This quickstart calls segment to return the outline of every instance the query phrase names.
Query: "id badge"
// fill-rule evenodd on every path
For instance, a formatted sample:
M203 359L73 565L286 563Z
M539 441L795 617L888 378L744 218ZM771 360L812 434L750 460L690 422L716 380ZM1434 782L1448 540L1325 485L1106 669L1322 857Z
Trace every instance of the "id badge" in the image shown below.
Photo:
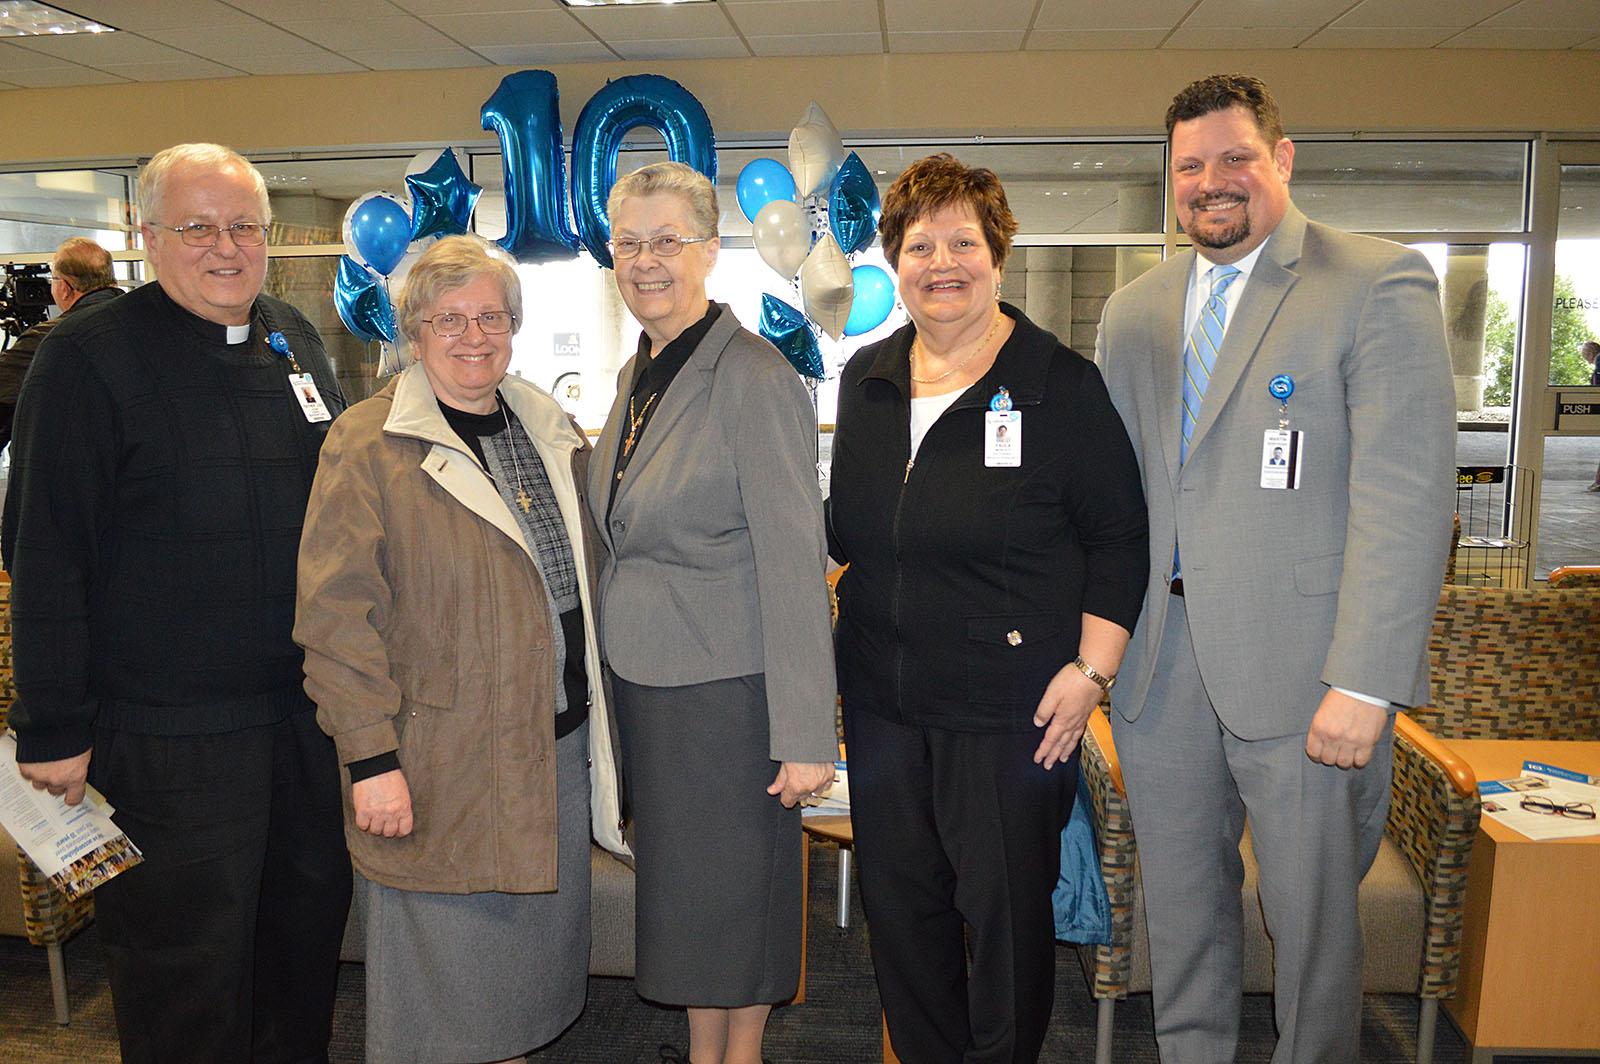
M1021 463L1022 439L1022 412L1016 409L996 410L991 409L985 413L984 465L989 468L1019 467Z
M1298 430L1277 429L1264 431L1261 460L1260 487L1267 489L1298 489L1301 485L1301 475L1304 441L1304 433Z
M306 373L291 373L288 378L293 392L302 409L304 415L309 423L316 423L331 420L332 416L326 407L310 374Z

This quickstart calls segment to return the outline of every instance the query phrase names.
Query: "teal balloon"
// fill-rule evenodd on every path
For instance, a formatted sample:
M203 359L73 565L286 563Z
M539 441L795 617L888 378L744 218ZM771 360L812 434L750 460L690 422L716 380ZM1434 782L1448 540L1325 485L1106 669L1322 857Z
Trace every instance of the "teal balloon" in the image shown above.
M483 189L469 180L461 169L453 151L446 148L428 169L404 178L412 200L411 239L467 233L474 207Z
M854 296L844 330L846 336L860 335L878 328L888 317L894 306L895 293L893 280L887 272L875 265L863 265L852 268Z
M745 166L740 172L736 186L736 195L740 208L747 220L753 222L763 207L776 200L795 201L797 189L793 178L786 167L772 158L758 158Z
M836 239L847 256L870 246L876 234L881 212L881 204L876 184L859 156L851 151L834 178L829 196L829 221Z
M366 263L383 276L387 276L399 265L410 244L411 220L400 203L385 194L370 194L358 203L348 216L347 222L349 241Z
M804 313L771 294L762 294L760 334L777 348L794 369L803 376L822 381L826 376L816 335Z
M397 334L393 308L379 278L347 254L340 258L334 294L336 309L342 321L353 334L362 339L394 342Z

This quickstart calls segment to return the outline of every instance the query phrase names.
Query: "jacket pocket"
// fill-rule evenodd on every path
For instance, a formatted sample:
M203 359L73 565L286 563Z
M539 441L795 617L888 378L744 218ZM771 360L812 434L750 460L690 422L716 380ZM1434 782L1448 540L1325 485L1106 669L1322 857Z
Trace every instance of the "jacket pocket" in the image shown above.
M1343 571L1343 552L1303 560L1295 563L1293 569L1295 587L1300 594L1310 596L1328 595L1338 591Z
M1030 612L971 616L967 618L967 644L965 648L969 702L1020 704L1038 701L1051 676L1074 657L1075 648L1069 645L1068 626L1058 614L1045 612Z

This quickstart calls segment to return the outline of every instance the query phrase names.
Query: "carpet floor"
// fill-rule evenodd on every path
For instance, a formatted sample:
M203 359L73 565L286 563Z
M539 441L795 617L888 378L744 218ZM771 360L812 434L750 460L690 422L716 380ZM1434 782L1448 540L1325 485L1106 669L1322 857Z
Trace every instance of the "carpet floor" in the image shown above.
M881 1060L879 1004L868 957L866 932L857 897L853 895L850 927L836 927L837 852L831 845L812 843L807 1001L775 1010L766 1032L766 1056L775 1064L867 1064ZM12 1064L109 1064L119 1061L110 996L93 928L65 947L67 975L73 1017L67 1028L54 1024L45 952L19 939L0 939L0 1060ZM684 1048L687 1029L683 1011L647 1005L634 994L631 979L590 978L584 1014L559 1040L528 1058L535 1064L658 1064L664 1044ZM1092 1061L1097 1013L1073 950L1059 950L1055 1012L1041 1061L1050 1064ZM1363 1016L1361 1064L1401 1064L1414 1059L1418 1003L1414 996L1368 995ZM341 965L331 1062L345 1064L363 1061L364 982L362 965ZM1150 997L1139 994L1116 1008L1114 1058L1120 1064L1155 1064ZM1267 1064L1274 1037L1269 999L1252 994L1244 1002L1239 1064ZM1466 1064L1470 1053L1458 1033L1441 1014L1434 1064ZM1554 1058L1499 1058L1497 1064L1557 1064Z

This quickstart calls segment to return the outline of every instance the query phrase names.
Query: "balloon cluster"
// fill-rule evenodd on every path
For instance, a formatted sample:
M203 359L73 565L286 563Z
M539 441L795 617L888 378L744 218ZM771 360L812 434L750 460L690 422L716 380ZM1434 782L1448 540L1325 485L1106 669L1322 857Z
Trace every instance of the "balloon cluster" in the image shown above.
M466 177L453 150L447 148L435 155L431 150L421 153L411 162L405 179L410 207L386 191L369 192L353 200L342 222L346 253L339 261L334 293L335 306L346 327L360 339L394 344L398 336L388 285L408 255L436 237L466 232L482 188Z
M814 101L789 137L789 167L769 158L755 159L740 172L735 190L740 208L751 222L754 245L765 263L792 284L797 276L802 310L770 294L762 296L761 334L775 345L801 374L818 380L825 377L817 336L818 330L836 340L872 331L886 320L894 304L894 285L887 272L874 265L851 266L848 257L871 245L881 213L879 194L870 174L856 152L846 155L839 134L821 107Z

